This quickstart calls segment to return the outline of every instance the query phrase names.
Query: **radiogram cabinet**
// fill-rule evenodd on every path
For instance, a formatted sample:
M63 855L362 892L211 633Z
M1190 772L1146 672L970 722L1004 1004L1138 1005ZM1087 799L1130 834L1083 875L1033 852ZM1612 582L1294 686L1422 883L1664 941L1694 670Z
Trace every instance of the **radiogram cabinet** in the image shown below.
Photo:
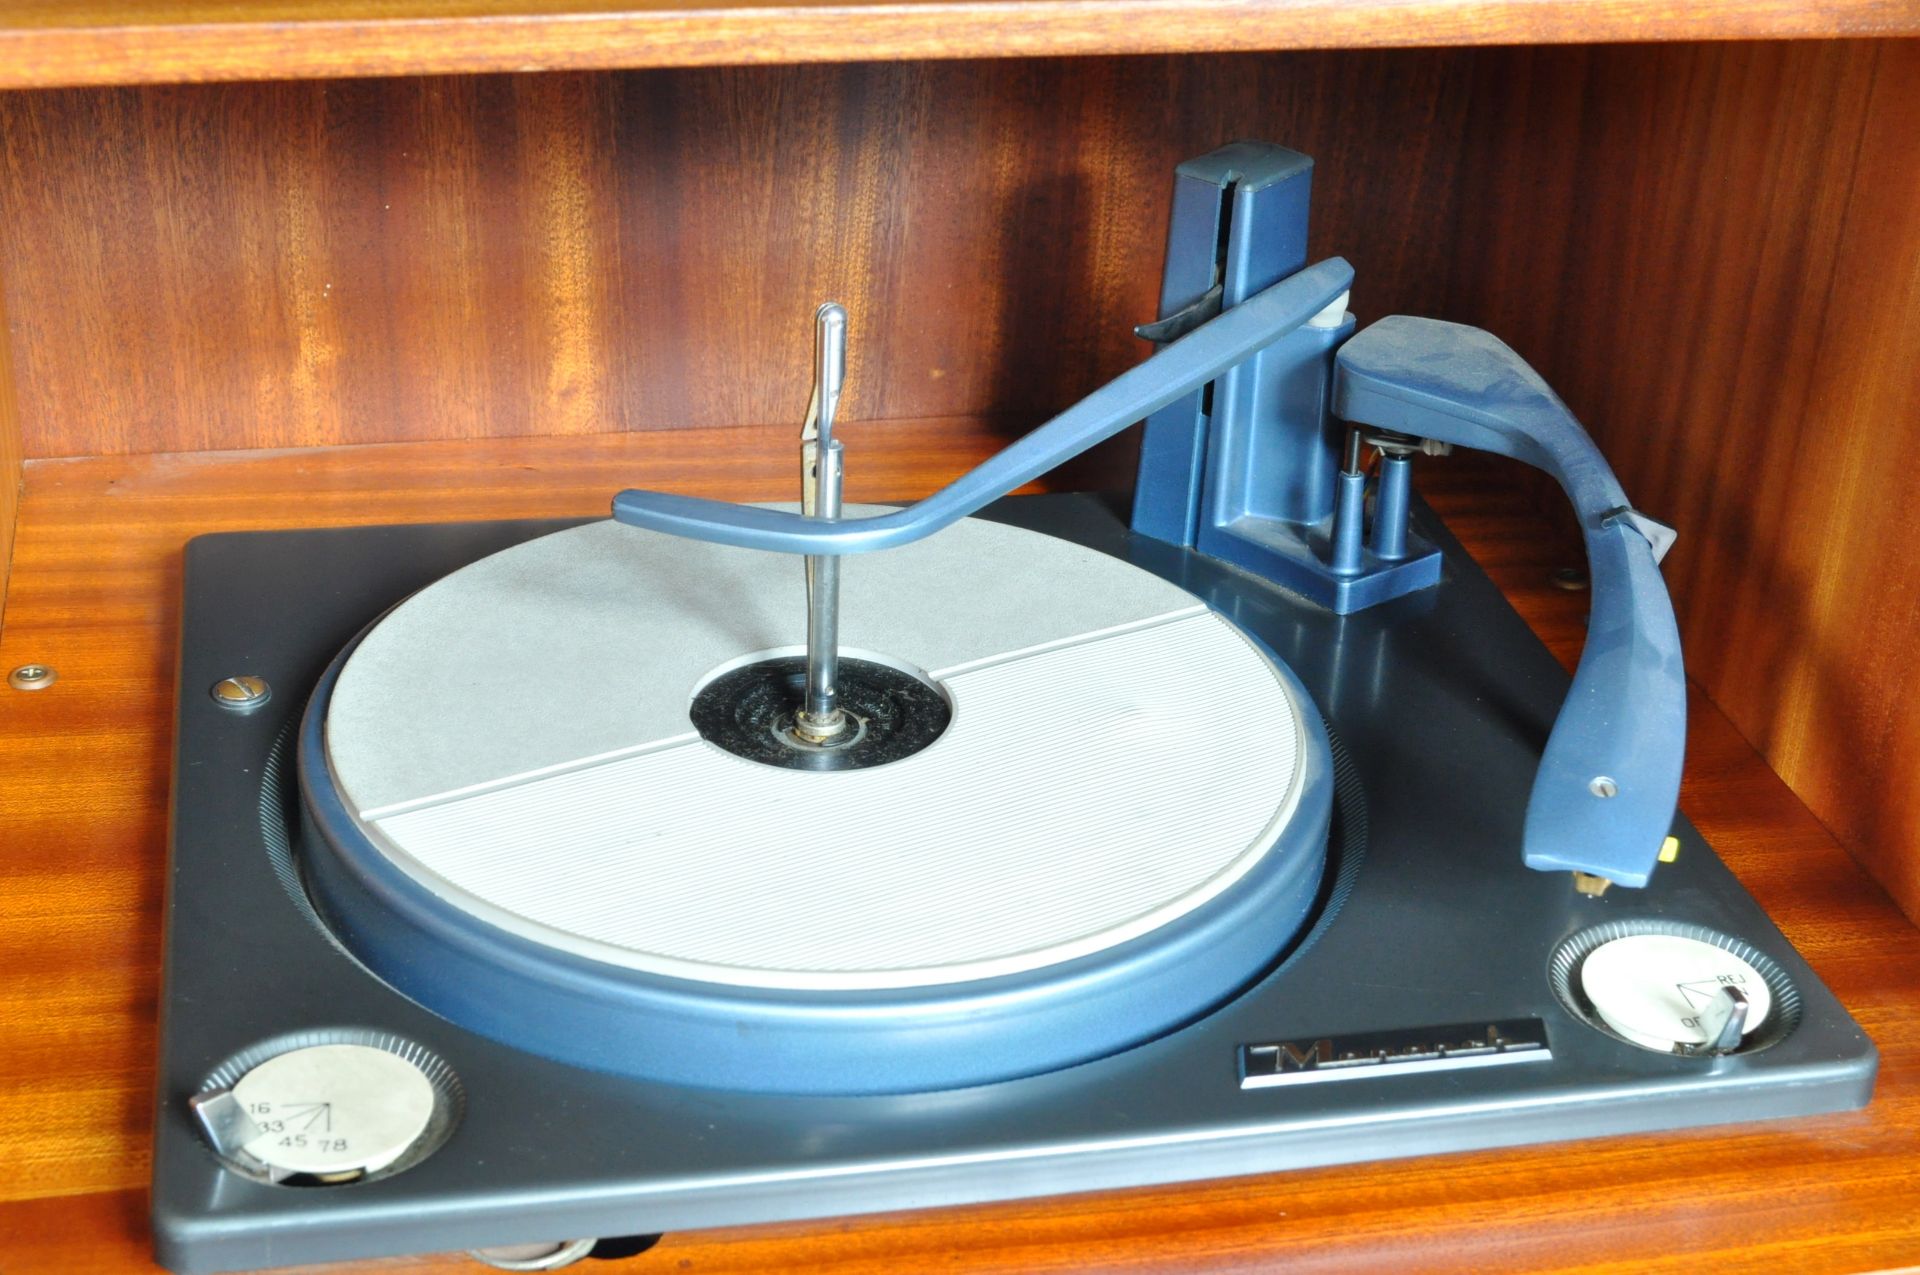
M146 1262L143 1224L179 546L195 533L246 527L596 513L621 485L667 486L737 499L781 496L805 395L812 306L833 295L854 314L846 436L861 449L854 499L921 495L1148 353L1130 327L1154 316L1172 166L1234 137L1270 138L1316 157L1313 253L1352 260L1360 318L1415 311L1492 328L1544 372L1598 438L1637 505L1680 529L1667 565L1695 685L1685 809L1878 1042L1884 1061L1875 1105L1846 1116L980 1208L670 1238L630 1270L1187 1269L1871 1269L1920 1262L1920 770L1920 503L1908 478L1920 417L1920 0L1042 0L637 4L384 0L61 4L0 2L0 665L52 667L52 686L0 697L0 1271L109 1271ZM1549 580L1576 550L1513 471L1456 458L1423 467L1422 489L1564 658L1578 654L1582 603ZM1056 486L1125 484L1134 459L1124 436L1052 480ZM456 1257L390 1268L468 1270Z

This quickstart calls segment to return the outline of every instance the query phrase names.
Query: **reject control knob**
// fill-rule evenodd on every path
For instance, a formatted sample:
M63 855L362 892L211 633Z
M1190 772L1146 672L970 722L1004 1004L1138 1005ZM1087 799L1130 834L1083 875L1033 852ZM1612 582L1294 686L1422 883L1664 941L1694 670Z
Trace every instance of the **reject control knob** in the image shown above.
M295 1048L271 1057L247 1070L229 1090L202 1093L191 1100L192 1110L215 1149L227 1159L275 1182L298 1176L324 1184L355 1181L393 1165L428 1134L441 1102L436 1087L419 1065L390 1051L366 1045L341 1043Z
M1769 984L1751 964L1732 952L1708 942L1674 935L1638 934L1603 942L1583 959L1579 973L1582 990L1601 1020L1618 1035L1634 1044L1656 1052L1707 1055L1730 1053L1769 1017L1773 999Z

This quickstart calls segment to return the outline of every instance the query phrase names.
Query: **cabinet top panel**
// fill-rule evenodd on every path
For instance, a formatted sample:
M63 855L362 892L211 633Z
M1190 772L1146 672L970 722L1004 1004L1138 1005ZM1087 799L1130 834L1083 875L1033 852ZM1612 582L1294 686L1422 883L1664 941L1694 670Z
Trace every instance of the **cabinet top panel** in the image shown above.
M568 0L209 0L184 4L161 0L0 0L0 88L812 62L1403 46L1920 35L1920 4L1913 0L636 0L621 4Z

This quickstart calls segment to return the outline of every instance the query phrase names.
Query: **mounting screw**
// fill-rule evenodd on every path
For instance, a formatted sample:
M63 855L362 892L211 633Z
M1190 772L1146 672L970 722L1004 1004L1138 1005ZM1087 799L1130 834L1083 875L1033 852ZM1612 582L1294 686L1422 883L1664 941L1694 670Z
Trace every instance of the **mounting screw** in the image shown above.
M253 675L241 675L222 679L212 687L210 693L213 700L223 708L237 712L249 712L265 704L271 697L271 687L263 678Z
M1553 570L1550 574L1550 581L1557 588L1568 591L1583 591L1589 587L1589 577L1587 571L1579 567L1561 567Z
M50 666L29 663L13 669L8 676L8 683L13 689L25 691L41 690L50 686L57 678L57 672Z

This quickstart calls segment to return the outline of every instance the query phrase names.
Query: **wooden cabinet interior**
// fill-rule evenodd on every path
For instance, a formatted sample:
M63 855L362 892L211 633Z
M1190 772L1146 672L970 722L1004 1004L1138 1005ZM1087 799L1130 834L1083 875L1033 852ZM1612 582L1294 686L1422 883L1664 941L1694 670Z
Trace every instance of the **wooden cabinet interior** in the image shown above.
M1469 94L1468 56L1418 53L926 63L76 91L0 96L0 128L8 149L0 264L14 303L25 442L31 456L302 445L776 423L804 410L813 306L833 295L853 314L850 419L967 417L1024 429L1147 353L1130 326L1154 316L1172 166L1235 135L1278 137L1318 157L1318 238L1357 261L1372 305L1433 306L1442 298L1455 193L1451 169Z
M23 477L20 433L15 405L14 386L11 364L11 342L0 338L0 626L4 626L6 593L10 572L13 537ZM0 334L7 331L4 287L0 285Z
M811 305L835 294L856 316L848 415L870 422L946 419L958 433L1013 436L1146 352L1128 330L1154 307L1171 165L1235 135L1280 139L1318 159L1315 250L1355 261L1361 318L1407 309L1492 326L1542 369L1600 437L1640 504L1682 530L1669 567L1698 681L1912 914L1920 914L1920 800L1902 780L1920 761L1920 700L1908 692L1904 655L1920 640L1920 517L1896 462L1920 434L1920 42L1886 40L898 63L28 91L0 95L0 273L12 374L0 397L1 446L35 457L615 432L798 419ZM10 502L19 462L0 449Z

